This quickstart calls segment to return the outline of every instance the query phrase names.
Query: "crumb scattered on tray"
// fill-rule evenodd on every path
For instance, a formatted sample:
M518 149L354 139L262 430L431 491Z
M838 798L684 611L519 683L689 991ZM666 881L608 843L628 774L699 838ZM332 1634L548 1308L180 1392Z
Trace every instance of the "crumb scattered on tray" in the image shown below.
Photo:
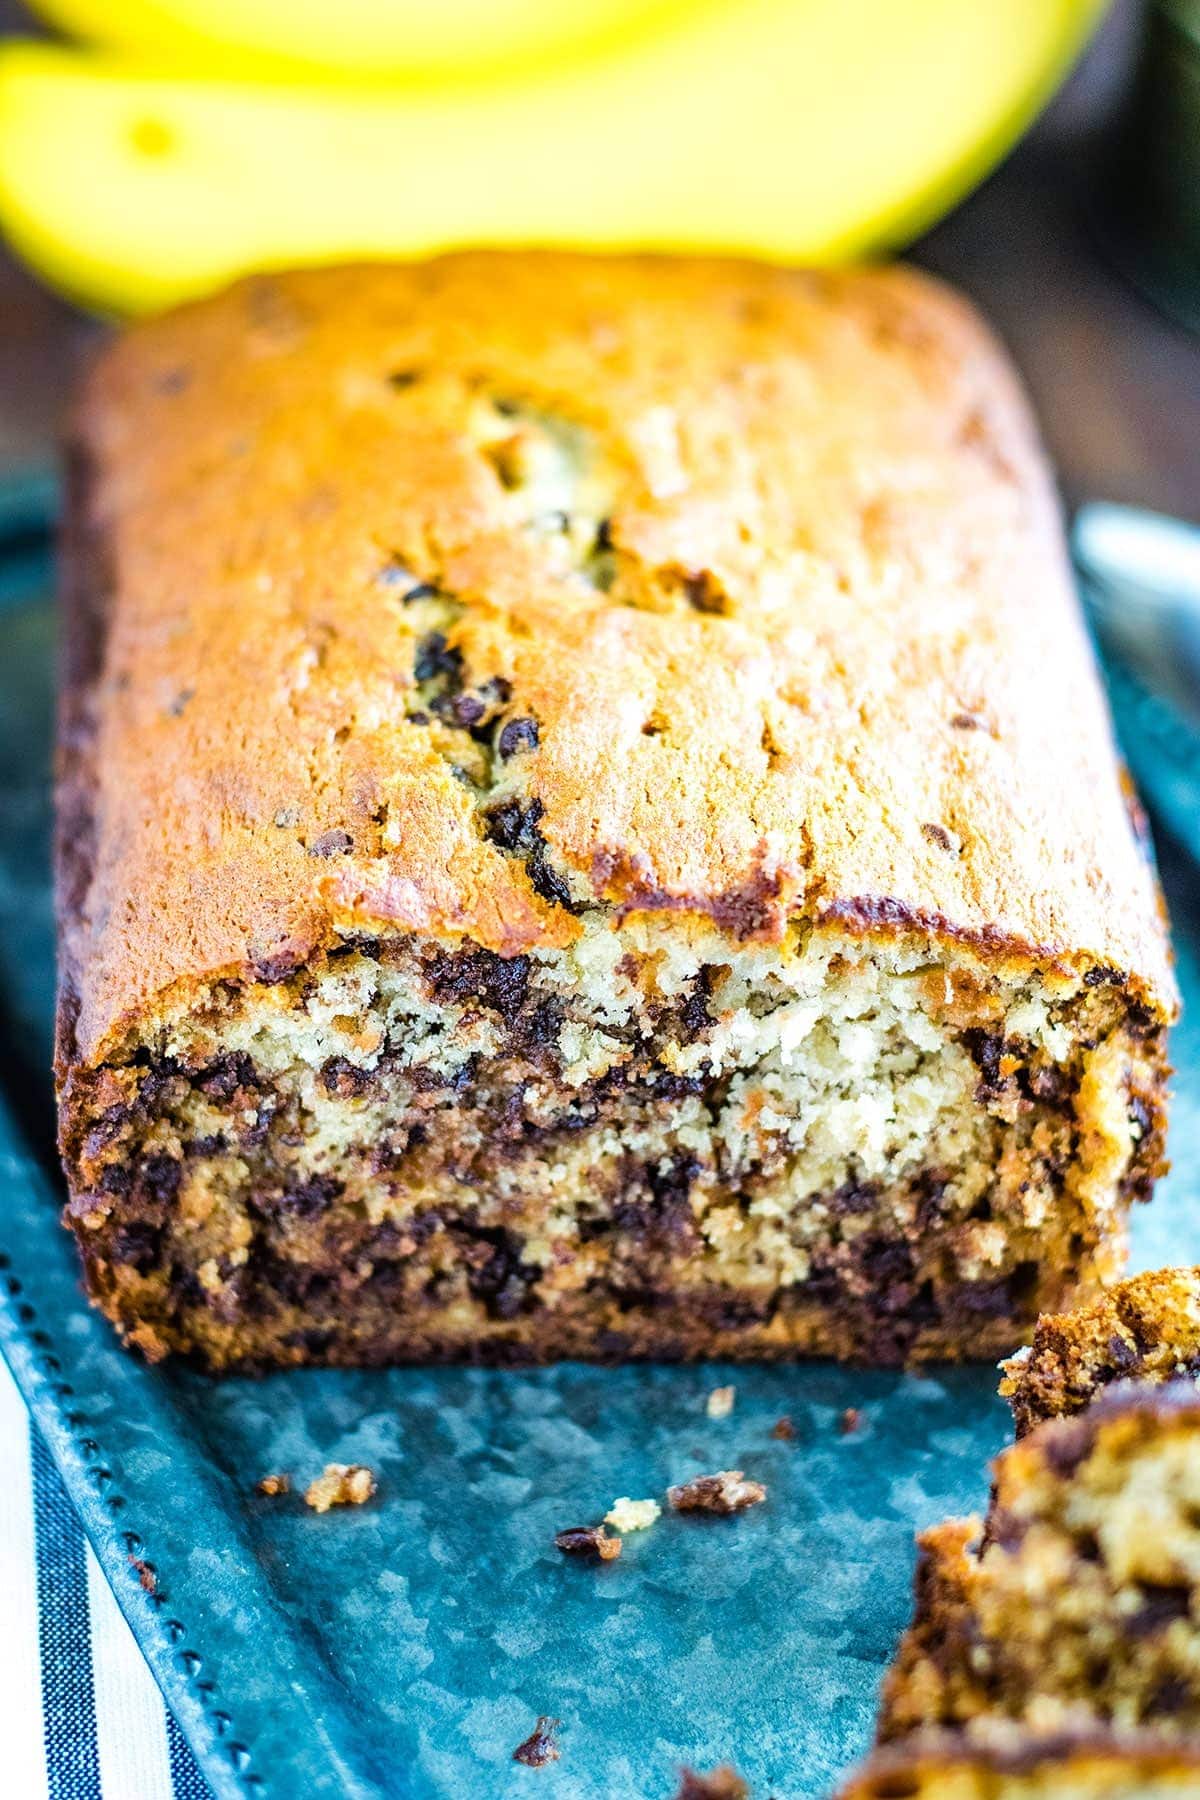
M318 1513L323 1513L336 1506L362 1505L372 1497L376 1490L375 1477L370 1469L362 1465L348 1465L332 1463L326 1466L323 1473L310 1484L304 1496L306 1504Z
M864 1421L863 1415L858 1408L850 1407L841 1412L838 1422L838 1429L841 1435L851 1435L856 1433L863 1427Z
M722 1515L733 1514L766 1500L766 1487L755 1481L745 1479L741 1470L724 1470L711 1475L697 1477L685 1483L670 1487L666 1497L675 1511L702 1511Z
M261 1496L271 1498L287 1495L291 1489L291 1477L286 1473L267 1474L256 1483L255 1491Z
M661 1507L655 1499L634 1500L628 1497L617 1498L603 1520L618 1532L626 1533L644 1530L652 1526L661 1514Z
M676 1800L749 1800L749 1788L744 1779L729 1765L721 1765L707 1773L699 1773L686 1767L681 1770L681 1778Z
M513 1752L513 1759L530 1767L537 1768L558 1760L561 1753L556 1740L556 1734L561 1722L547 1716L539 1716L533 1731Z
M622 1541L619 1536L612 1536L605 1532L602 1524L594 1526L566 1528L555 1535L555 1546L565 1554L600 1561L608 1561L617 1558L621 1554Z
M153 1594L157 1587L157 1580L155 1571L151 1565L143 1560L130 1555L128 1559L132 1568L136 1571L140 1584L147 1593Z
M793 1440L796 1435L796 1429L791 1418L785 1415L779 1418L772 1428L771 1435L774 1439L785 1441Z
M731 1385L713 1389L708 1396L706 1406L707 1416L711 1419L722 1419L730 1416L734 1407L736 1395L736 1388Z

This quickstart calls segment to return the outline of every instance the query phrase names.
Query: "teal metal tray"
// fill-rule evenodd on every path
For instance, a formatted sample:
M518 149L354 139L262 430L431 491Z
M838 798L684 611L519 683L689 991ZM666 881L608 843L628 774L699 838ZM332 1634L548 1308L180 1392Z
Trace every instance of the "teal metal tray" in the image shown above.
M1007 1420L988 1367L900 1376L813 1365L790 1368L644 1367L621 1370L305 1372L220 1383L170 1366L152 1371L126 1355L83 1300L72 1242L61 1229L48 1064L53 980L48 858L53 616L38 525L48 495L44 482L0 501L10 554L0 567L0 1166L5 1191L0 1266L0 1340L136 1637L218 1797L481 1799L537 1794L551 1800L669 1800L681 1765L736 1764L759 1800L822 1796L869 1741L878 1678L908 1613L914 1530L986 1499L986 1460L1005 1439ZM659 1496L670 1480L732 1464L767 1482L769 1503L733 1521L664 1518L611 1565L589 1569L553 1550L556 1529L597 1518L617 1495ZM1134 1228L1137 1264L1200 1259L1196 1142L1200 1121L1200 1006L1176 1035L1175 1172ZM261 1501L252 1490L261 1474L288 1469L300 1489L329 1460L367 1462L379 1475L376 1501L318 1518L298 1499ZM1165 861L1185 990L1199 996L1200 895L1190 862L1169 851ZM561 1720L559 1762L534 1771L511 1759L542 1713ZM705 1396L727 1380L738 1389L732 1416L710 1421ZM1138 766L1154 783L1154 736L1139 713ZM837 1423L845 1407L860 1409L861 1429L842 1436ZM1187 794L1176 771L1173 816L1187 822ZM156 1591L145 1592L132 1558L153 1566ZM796 1435L784 1442L771 1429L786 1413Z

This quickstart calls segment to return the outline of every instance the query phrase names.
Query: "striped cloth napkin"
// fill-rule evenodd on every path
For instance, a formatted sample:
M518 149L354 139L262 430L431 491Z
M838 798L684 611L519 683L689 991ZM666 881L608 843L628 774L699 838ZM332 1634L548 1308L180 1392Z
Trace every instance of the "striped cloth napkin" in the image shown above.
M17 1800L211 1800L210 1790L158 1690L88 1544L49 1455L4 1364L0 1363L0 1687L0 1792Z

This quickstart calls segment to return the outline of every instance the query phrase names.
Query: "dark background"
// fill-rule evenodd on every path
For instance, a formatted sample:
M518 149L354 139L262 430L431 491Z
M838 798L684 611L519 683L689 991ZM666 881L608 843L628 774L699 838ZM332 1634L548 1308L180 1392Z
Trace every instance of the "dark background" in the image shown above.
M1095 243L1081 195L1089 186L1103 208L1100 153L1129 74L1143 9L1137 0L1117 0L1083 62L1035 130L989 181L910 253L972 294L1007 339L1031 387L1068 501L1094 496L1137 502L1200 518L1200 340L1168 322L1111 270ZM56 300L0 253L0 478L14 466L50 461L75 368L98 328ZM0 33L33 29L14 0L0 0Z

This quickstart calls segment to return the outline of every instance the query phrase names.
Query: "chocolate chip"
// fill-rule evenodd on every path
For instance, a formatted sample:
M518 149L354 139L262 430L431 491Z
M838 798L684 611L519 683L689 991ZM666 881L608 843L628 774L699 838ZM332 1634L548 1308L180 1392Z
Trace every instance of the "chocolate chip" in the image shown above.
M544 810L540 801L535 799L525 806L515 799L506 801L489 810L485 817L485 833L489 840L501 848L510 851L531 851L537 842L536 825Z
M684 1212L689 1222L691 1218L690 1197L691 1188L702 1167L698 1159L690 1153L678 1152L665 1164L647 1164L646 1178L657 1208L664 1217Z
M1093 988L1102 985L1112 985L1123 986L1125 982L1125 977L1119 968L1107 966L1096 966L1084 972L1083 981L1084 987Z
M548 996L532 1007L524 1010L518 1017L513 1029L514 1048L529 1050L547 1047L558 1043L563 1021L563 1003L558 997Z
M137 1274L145 1274L159 1263L163 1233L162 1229L144 1221L132 1221L114 1228L109 1235L106 1247L107 1258L115 1265L131 1267Z
M200 1159L213 1157L224 1152L227 1147L227 1141L223 1133L215 1133L187 1140L184 1145L184 1152L187 1157Z
M489 1253L482 1265L468 1272L468 1287L473 1297L483 1304L490 1317L506 1321L517 1317L533 1303L533 1289L542 1271L535 1265L524 1264L520 1257L521 1240L504 1228L477 1228L470 1228L467 1234L472 1242L489 1246Z
M1165 1585L1141 1583L1137 1610L1128 1619L1128 1629L1134 1637L1144 1637L1158 1634L1176 1620L1190 1618L1192 1607L1192 1589L1185 1585Z
M702 1035L713 1022L708 1003L708 995L702 977L698 977L693 989L680 1010L680 1031L685 1041L690 1042Z
M459 649L449 647L444 632L434 631L427 634L418 645L414 665L414 678L418 684L423 684L441 677L456 681L461 679L463 663L462 653Z
M182 1165L178 1160L163 1153L154 1153L146 1158L137 1171L136 1188L162 1207L169 1207L176 1199L182 1179Z
M544 846L530 857L526 865L532 886L541 897L567 911L576 911L566 878L548 862Z
M1165 1674L1156 1685L1146 1704L1147 1715L1151 1717L1170 1717L1190 1710L1193 1702L1194 1689L1191 1680L1179 1674Z
M972 1027L962 1033L962 1043L981 1073L981 1098L993 1098L1003 1091L1006 1079L1002 1072L1001 1061L1005 1051L1005 1041L1002 1035L979 1027Z
M484 718L487 709L484 703L477 695L470 693L440 695L432 701L433 712L445 721L461 728L469 728Z
M566 878L549 862L546 843L538 827L545 810L540 799L535 798L524 804L516 800L509 800L491 809L484 815L484 829L489 840L501 848L523 856L532 887L545 899L571 912L577 911Z
M498 752L502 759L507 759L521 752L536 748L539 743L539 728L536 719L530 716L523 716L509 720L500 731L498 742Z
M313 1175L302 1181L278 1191L263 1195L251 1194L251 1203L257 1211L272 1217L313 1218L327 1211L342 1193L344 1185L339 1179L326 1175Z
M206 1097L220 1101L229 1101L239 1088L253 1091L257 1086L255 1068L248 1055L242 1052L223 1052L194 1078L194 1086Z
M874 1211L880 1198L880 1185L874 1182L860 1182L849 1178L828 1196L827 1204L831 1215L836 1218L860 1216Z
M460 1003L476 1000L501 1014L511 1026L526 1003L531 967L528 956L503 958L488 950L479 948L455 953L436 951L425 966L435 999Z
M359 1097L371 1090L375 1083L372 1073L342 1056L334 1056L327 1059L321 1068L320 1074L322 1083L327 1093L339 1099L349 1099Z
M565 1554L603 1562L614 1560L620 1556L622 1547L622 1538L608 1534L602 1525L568 1528L557 1533L554 1540L556 1548Z

